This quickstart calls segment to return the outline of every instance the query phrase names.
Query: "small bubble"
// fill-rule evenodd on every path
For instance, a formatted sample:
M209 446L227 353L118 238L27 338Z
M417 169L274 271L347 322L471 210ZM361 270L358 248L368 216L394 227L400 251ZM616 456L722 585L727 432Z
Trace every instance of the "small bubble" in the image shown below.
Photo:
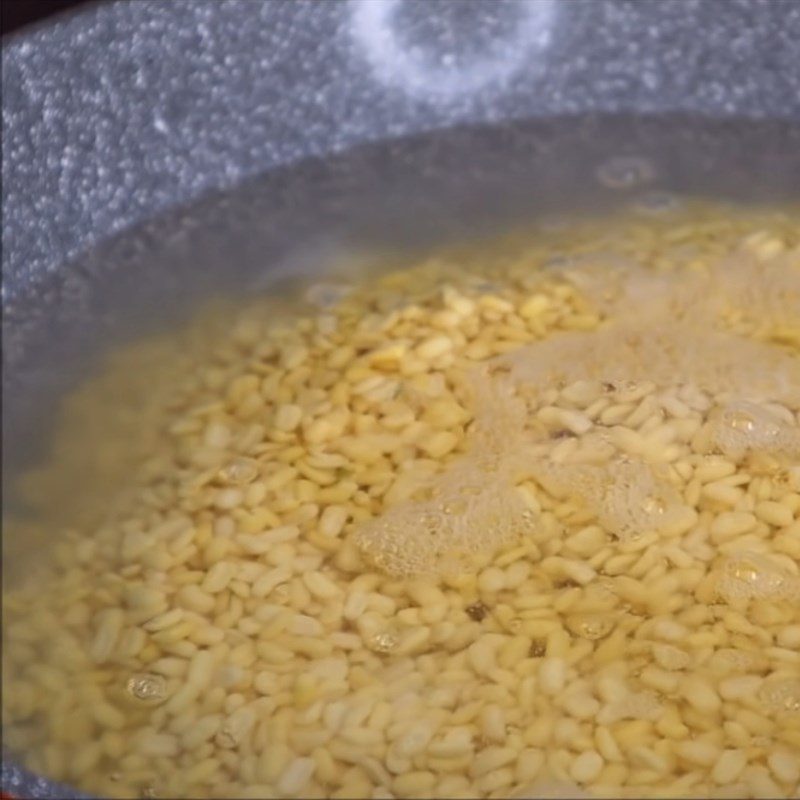
M254 481L258 476L260 471L258 464L255 460L247 458L236 458L220 470L219 475L220 480L226 483L238 485L245 485Z
M650 496L644 499L642 507L646 514L651 515L659 515L663 514L665 510L665 506L662 500L657 497Z
M369 641L369 645L372 650L381 653L390 653L397 647L399 639L394 633L388 632L382 632L371 637Z
M166 697L166 693L167 687L165 678L160 675L148 673L144 673L131 676L126 683L126 691L134 698L139 701L148 705L155 705L163 701Z
M622 156L609 159L598 168L596 174L597 179L602 185L612 189L627 189L642 185L652 181L655 176L655 171L651 162L641 157L629 156Z
M743 411L733 411L725 416L725 421L732 429L749 432L753 430L755 425L755 421L752 416Z
M456 515L463 514L467 509L467 505L465 501L461 500L457 500L446 503L442 508L443 512L448 515Z
M577 614L570 618L568 622L568 628L576 635L592 641L602 639L610 633L614 626L614 621L612 617L608 615L598 614Z

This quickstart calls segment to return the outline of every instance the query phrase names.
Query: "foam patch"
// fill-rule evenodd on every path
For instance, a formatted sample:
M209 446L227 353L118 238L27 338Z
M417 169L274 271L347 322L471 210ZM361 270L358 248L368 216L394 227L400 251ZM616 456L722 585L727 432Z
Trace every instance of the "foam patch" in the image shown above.
M456 574L470 569L470 557L501 547L518 539L533 523L533 515L527 508L507 475L496 474L497 461L473 456L456 464L433 481L428 490L430 499L418 502L408 501L393 507L387 513L363 526L356 534L356 543L375 565L395 576Z
M580 380L597 380L610 383L650 381L663 388L690 383L712 394L727 393L738 396L767 398L793 406L800 406L800 358L786 349L731 333L701 330L693 323L679 323L669 320L646 320L621 322L596 331L562 333L521 348L501 357L498 361L509 369L509 379L518 384L544 388L567 385Z
M606 465L577 464L573 465L539 463L531 469L539 482L554 495L576 498L593 512L602 526L622 540L629 540L663 525L680 506L680 497L675 489L665 481L659 481L651 467L641 460L619 458Z
M646 270L628 259L584 255L561 272L608 321L593 331L563 331L478 364L470 373L468 383L472 387L474 420L468 431L468 453L431 481L425 501L401 503L357 531L357 543L374 563L394 575L441 574L468 569L469 557L505 546L534 525L515 490L515 481L532 476L544 489L560 499L573 499L596 516L599 523L620 540L628 540L667 524L682 505L678 490L645 461L613 452L606 463L555 463L549 456L555 444L551 434L535 416L546 393L580 382L594 381L613 386L691 387L713 397L732 398L711 421L710 446L735 459L757 452L800 458L800 428L769 410L769 402L800 411L800 354L789 347L735 331L730 325L757 316L762 326L797 325L800 320L800 253L770 253L774 246L761 242L759 258L747 246L720 263ZM729 567L721 586L730 595L753 591L756 584L736 577Z
M765 556L752 552L745 552L732 555L724 560L718 574L717 591L727 601L758 599L777 599L800 600L800 578L787 573Z
M800 428L790 425L768 409L755 403L744 401L735 401L726 405L712 422L712 442L721 452L736 461L753 452L762 452L794 458L800 458Z

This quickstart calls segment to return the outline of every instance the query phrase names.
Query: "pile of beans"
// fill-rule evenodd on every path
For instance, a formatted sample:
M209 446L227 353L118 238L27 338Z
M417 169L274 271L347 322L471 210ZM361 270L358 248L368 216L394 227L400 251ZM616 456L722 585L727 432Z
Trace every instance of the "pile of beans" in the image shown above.
M346 293L314 291L312 298L335 296L333 304L279 316L265 301L229 316L204 317L184 333L128 347L69 401L49 462L22 481L35 521L8 520L5 536L19 546L23 575L4 586L3 737L33 770L103 796L279 798L796 797L800 791L800 464L769 448L726 456L705 433L731 400L693 385L583 381L550 388L539 422L552 428L549 459L564 464L593 435L606 430L616 450L664 468L681 502L663 525L623 539L604 527L596 509L533 477L516 488L536 522L514 541L476 554L463 574L397 576L381 571L359 547L358 533L467 453L474 416L469 375L475 366L561 332L599 330L604 316L559 270L560 262L611 248L649 270L674 260L695 271L744 245L756 259L784 252L800 271L800 217L795 209L739 212L690 204L663 217L624 216L537 232L524 242L440 254L415 267L366 280ZM796 436L800 408L761 397L758 405ZM782 319L781 351L800 359L800 299L794 324ZM23 563L26 544L45 542L33 569Z

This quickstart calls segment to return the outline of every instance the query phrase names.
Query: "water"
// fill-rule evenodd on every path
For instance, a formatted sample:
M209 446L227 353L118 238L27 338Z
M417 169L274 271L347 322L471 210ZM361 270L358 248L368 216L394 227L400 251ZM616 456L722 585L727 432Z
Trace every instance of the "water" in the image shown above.
M154 785L162 796L231 796L260 781L271 787L291 777L290 762L320 748L339 762L325 719L363 744L372 789L391 789L393 770L364 720L400 736L406 723L428 724L429 700L436 699L431 743L472 722L462 710L489 699L503 710L499 735L470 737L463 774L473 787L469 766L488 745L537 747L567 775L571 755L538 731L541 719L575 731L571 741L593 743L600 723L620 737L623 762L637 769L627 736L656 751L673 746L657 725L669 713L700 738L713 719L693 713L680 688L685 678L763 677L758 699L771 711L756 762L780 744L781 721L798 711L798 686L774 637L797 621L796 582L785 532L765 521L754 539L715 550L707 534L708 521L727 507L727 494L709 498L692 483L695 470L728 458L743 509L792 492L790 483L770 479L792 464L800 403L793 371L795 350L758 328L685 287L695 273L681 260L676 282L656 265L678 225L696 224L698 246L711 266L697 280L716 280L714 253L731 251L730 269L751 269L738 250L755 228L784 243L784 251L753 257L791 266L798 228L786 211L730 214L689 200L661 215L618 217L525 237L492 246L473 245L469 278L461 251L442 251L406 273L375 275L318 304L298 285L293 300L254 297L199 316L188 326L117 351L99 374L66 402L51 455L21 486L36 514L11 526L17 540L59 534L35 578L5 587L4 724L11 744L39 771L111 796ZM564 662L564 691L578 688L602 707L596 718L570 717L563 696L536 691L539 671ZM302 719L287 702L307 670L320 677L303 695ZM358 619L343 619L344 601L357 584L366 597ZM321 513L332 506L346 511L341 531L324 534ZM188 785L186 775L212 754L225 766ZM426 363L419 349L434 336L447 336L451 346ZM720 286L713 296L752 309L752 296ZM397 391L374 397L363 382L389 379ZM313 774L305 789L320 795L339 785ZM549 779L546 773L505 787L511 796ZM210 721L201 757L190 745L191 733ZM570 261L571 273L540 268L556 253ZM548 299L532 317L519 312L534 292ZM284 407L301 409L296 426L277 425ZM676 305L698 314L694 322L671 323ZM594 290L606 277L620 289L610 300ZM389 345L403 345L402 359L373 359ZM240 708L258 719L251 729L236 726ZM737 371L732 368L743 351L760 354ZM432 445L443 432L453 439L437 456ZM87 734L62 748L67 729ZM784 317L770 296L760 308ZM644 683L657 665L661 687ZM440 781L439 764L420 761ZM115 756L116 733L129 743ZM686 773L676 759L669 779ZM396 483L414 477L416 492ZM116 771L116 791L103 782ZM254 767L242 753L260 753Z

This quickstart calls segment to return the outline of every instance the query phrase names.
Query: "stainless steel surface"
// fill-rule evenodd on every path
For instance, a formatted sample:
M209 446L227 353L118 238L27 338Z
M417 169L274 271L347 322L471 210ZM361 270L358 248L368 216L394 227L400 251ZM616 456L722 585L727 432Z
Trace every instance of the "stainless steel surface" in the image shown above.
M45 436L48 408L103 342L180 315L196 297L217 290L245 291L278 275L313 268L327 250L371 243L418 243L456 236L532 213L606 203L627 193L605 189L594 179L597 167L612 155L643 155L653 161L656 187L756 201L797 197L800 184L800 5L789 0L762 0L454 2L399 4L393 0L327 3L301 2L116 3L68 17L8 42L3 54L3 160L4 464L10 469L35 455L34 441ZM3 760L2 789L26 797L78 797Z

